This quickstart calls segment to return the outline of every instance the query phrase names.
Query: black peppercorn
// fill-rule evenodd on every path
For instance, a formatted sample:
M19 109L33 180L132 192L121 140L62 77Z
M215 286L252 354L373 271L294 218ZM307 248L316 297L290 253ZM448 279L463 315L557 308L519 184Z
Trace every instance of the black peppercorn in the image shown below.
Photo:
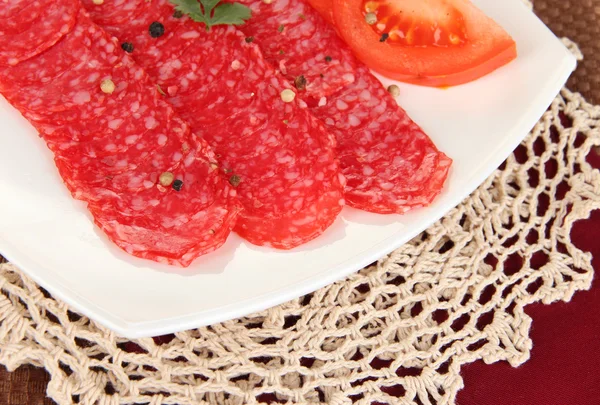
M149 27L149 32L151 37L156 38L160 37L164 35L165 29L163 24L159 22L153 22Z
M132 53L134 49L134 47L132 43L128 42L125 42L121 44L121 48L126 52L128 53Z
M178 179L178 180L173 181L172 186L172 188L176 191L180 191L183 185L183 181Z

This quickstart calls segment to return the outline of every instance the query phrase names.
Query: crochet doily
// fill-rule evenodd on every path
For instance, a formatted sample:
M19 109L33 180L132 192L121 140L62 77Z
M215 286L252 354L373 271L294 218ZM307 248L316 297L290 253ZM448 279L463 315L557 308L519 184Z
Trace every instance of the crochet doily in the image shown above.
M526 304L570 299L575 291L590 288L593 274L590 255L580 251L570 241L571 225L600 207L600 173L585 161L590 150L600 144L600 107L588 104L581 96L564 89L516 152L466 200L421 235L377 263L344 280L286 304L247 317L173 335L129 341L87 319L54 298L11 264L0 264L0 362L12 370L25 363L45 367L51 375L47 393L60 405L74 404L231 405L266 403L317 404L398 404L415 405L452 404L463 383L459 374L461 365L481 359L488 363L505 360L516 367L528 359L532 343L528 335L531 320L522 310Z

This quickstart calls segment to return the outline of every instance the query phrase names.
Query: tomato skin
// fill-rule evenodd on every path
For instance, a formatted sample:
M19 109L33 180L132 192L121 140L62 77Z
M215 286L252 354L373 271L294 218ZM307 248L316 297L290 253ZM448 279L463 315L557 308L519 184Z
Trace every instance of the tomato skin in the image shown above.
M318 11L321 16L330 24L335 25L333 14L333 0L307 0L308 2L314 9Z
M477 65L470 67L463 71L453 73L437 75L422 75L411 73L407 73L400 71L387 70L382 68L371 68L387 78L404 82L423 86L436 87L449 87L468 83L476 80L492 72L509 63L517 57L516 44L508 44L506 49L492 56L487 60Z
M420 85L439 87L453 86L470 82L488 74L515 59L517 55L516 45L513 39L496 23L467 0L443 0L459 10L465 20L468 40L464 45L453 47L419 46L405 46L388 42L380 42L380 38L365 21L362 9L363 0L333 0L333 15L339 33L360 60L373 70L389 78ZM416 8L420 0L414 0Z

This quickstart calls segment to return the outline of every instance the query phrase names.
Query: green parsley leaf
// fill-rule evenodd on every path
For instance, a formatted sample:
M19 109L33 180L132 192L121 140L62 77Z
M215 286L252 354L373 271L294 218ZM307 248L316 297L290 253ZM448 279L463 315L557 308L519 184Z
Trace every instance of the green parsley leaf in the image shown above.
M175 10L181 11L183 13L188 15L193 18L194 15L201 15L203 18L203 13L200 7L200 3L195 0L171 0L171 4L175 5Z
M230 25L240 25L245 23L251 16L251 10L247 7L239 3L224 3L219 5L214 9L214 13L211 20L213 25L223 24Z
M221 0L169 0L175 7L175 9L189 16L192 20L206 24L207 30L214 25L240 25L245 23L251 16L251 10L247 7L239 3L223 3L219 4Z
M206 17L210 17L212 12L212 11L215 7L220 1L221 0L200 0L201 5L204 10L204 13Z

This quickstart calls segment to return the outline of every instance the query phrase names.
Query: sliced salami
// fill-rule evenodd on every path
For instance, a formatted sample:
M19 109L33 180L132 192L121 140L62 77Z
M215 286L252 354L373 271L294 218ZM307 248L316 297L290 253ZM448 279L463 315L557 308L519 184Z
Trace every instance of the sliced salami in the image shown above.
M144 12L144 4L149 0L106 0L102 2L95 2L101 4L96 4L91 0L82 0L81 2L83 3L92 19L96 24L110 27L111 23L117 25L136 21L136 17Z
M225 207L218 202L225 198L231 198L236 192L229 187L224 187L211 160L213 158L206 143L193 137L188 137L191 149L181 164L172 169L174 178L183 182L178 192L169 187L163 187L158 183L139 191L119 195L111 194L109 190L104 190L107 196L101 202L90 204L90 209L96 213L95 218L100 227L115 238L120 240L125 250L134 255L151 258L159 248L162 253L159 261L186 266L200 254L214 250L221 245L234 225L236 216L225 211ZM164 239L165 228L175 238ZM151 250L147 250L150 245L156 246ZM190 216L190 211L196 213ZM234 205L231 209L237 209Z
M298 93L316 117L322 120L337 139L342 172L347 179L345 198L349 205L364 210L380 213L403 213L412 208L429 204L441 191L452 161L439 151L423 131L410 119L367 68L354 58L349 49L336 34L334 28L324 21L320 15L303 0L275 0L269 3L258 0L240 0L254 11L254 18L239 27L246 35L254 37L269 61L293 84L300 75L306 80Z
M325 131L320 131L321 137L305 137L300 143L296 138L292 144L287 136L296 137L306 133L309 128L318 128L320 125L313 116L304 121L305 114L288 122L287 126L298 126L294 131L284 132L282 143L271 153L265 153L252 159L236 160L235 166L240 173L245 173L249 178L240 177L240 183L237 189L240 196L244 196L253 203L246 207L244 216L236 229L239 234L251 240L256 239L270 241L269 245L284 249L294 246L299 237L309 240L321 234L332 222L324 222L321 218L334 218L345 203L340 188L344 186L346 180L339 173L339 169L331 146L334 142ZM266 219L276 221L279 225L276 230L264 223ZM278 195L278 201L272 201L273 195ZM253 186L247 188L245 182Z
M189 138L189 131L183 132L184 126L178 124L177 120L171 120L167 125L144 133L136 143L116 142L111 143L112 148L108 149L104 147L96 151L92 149L93 143L87 142L63 151L55 151L55 161L63 177L76 184L80 198L90 201L94 197L93 188L102 187L117 193L134 192L155 186L161 173L166 172L171 172L181 165L184 159L183 143Z
M82 60L87 59L87 53L92 43L99 39L102 35L101 30L93 29L89 33L82 25L75 25L66 38L36 57L19 63L19 69L12 69L6 66L0 66L0 70L4 79L0 83L0 90L6 96L19 95L19 86L40 86L48 83L61 77L61 75L82 62ZM13 101L18 102L18 99Z
M328 29L327 23L306 2L293 0L279 0L272 2L249 0L241 0L253 10L253 17L245 24L239 27L245 34L254 38L264 54L265 58L291 82L295 82L300 75L305 79L301 97L310 105L316 105L322 98L355 81L354 70L358 65L350 50L339 38L333 29Z
M162 97L148 79L141 68L128 59L128 63L115 63L124 57L116 42L107 39L106 34L96 26L86 29L77 25L71 34L53 48L38 57L19 63L19 69L4 68L6 80L1 89L12 104L22 109L23 113L45 137L51 150L67 149L71 142L89 141L82 146L99 152L97 144L104 143L108 152L116 151L115 145L120 143L124 146L138 138L146 131L155 128L159 123L169 119L172 109L158 108L158 100ZM111 93L102 91L102 82L108 79L115 86ZM59 61L54 69L45 68L41 74L37 69L46 64L51 65L54 60ZM101 61L97 55L105 55ZM73 46L77 51L70 51Z
M110 239L127 252L136 256L162 262L186 266L199 256L215 249L223 244L234 225L240 209L233 188L217 174L214 153L205 142L193 135L189 126L175 115L141 68L125 55L115 40L96 26L82 10L74 27L56 47L13 66L4 68L0 80L0 90L41 132L42 136L55 154L55 162L65 183L75 198L85 201L97 225L104 230ZM57 63L35 74L36 67L52 63L55 58Z
M46 7L48 7L50 0L36 0L29 2L18 0L9 1L2 1L2 7L0 10L0 18L2 18L1 26L1 33L4 35L11 35L18 34L27 30L30 25L35 24L36 20L42 17Z
M117 37L122 45L126 43L130 46L127 51L132 54L139 50L145 50L152 49L155 60L162 58L168 58L172 49L178 49L178 47L165 46L164 44L174 39L177 30L181 25L179 19L173 17L174 10L172 5L169 1L125 0L104 1L101 5L96 4L91 0L81 0L83 6L87 9L95 23L111 34Z
M21 61L26 60L46 50L59 41L72 28L75 23L80 6L78 0L57 0L53 1L43 0L30 1L20 0L15 0L6 5L3 1L0 13L0 38L0 65L15 65Z
M297 100L282 101L281 92L291 87L263 57L259 49L233 27L214 26L210 30L186 17L174 19L172 5L166 0L159 0L140 6L146 11L125 24L121 15L113 20L98 18L122 42L132 42L134 49L131 55L158 83L175 109L215 151L219 174L233 186L244 207L235 229L242 236L252 243L284 249L293 248L318 236L335 220L343 205L343 177L339 175L339 164L335 155L335 140L316 119L307 112L305 103ZM159 38L151 38L147 25L153 21L161 22L166 30ZM93 13L94 5L90 0L84 0L83 5Z
M340 144L339 148L343 171L348 180L346 198L351 205L357 208L382 213L403 213L411 209L428 205L440 193L452 161L436 148L432 141L425 134L397 105L393 99L374 76L364 67L359 67L356 71L357 81L351 86L347 86L331 96L331 101L325 105L312 110L315 115L326 123L337 137Z

